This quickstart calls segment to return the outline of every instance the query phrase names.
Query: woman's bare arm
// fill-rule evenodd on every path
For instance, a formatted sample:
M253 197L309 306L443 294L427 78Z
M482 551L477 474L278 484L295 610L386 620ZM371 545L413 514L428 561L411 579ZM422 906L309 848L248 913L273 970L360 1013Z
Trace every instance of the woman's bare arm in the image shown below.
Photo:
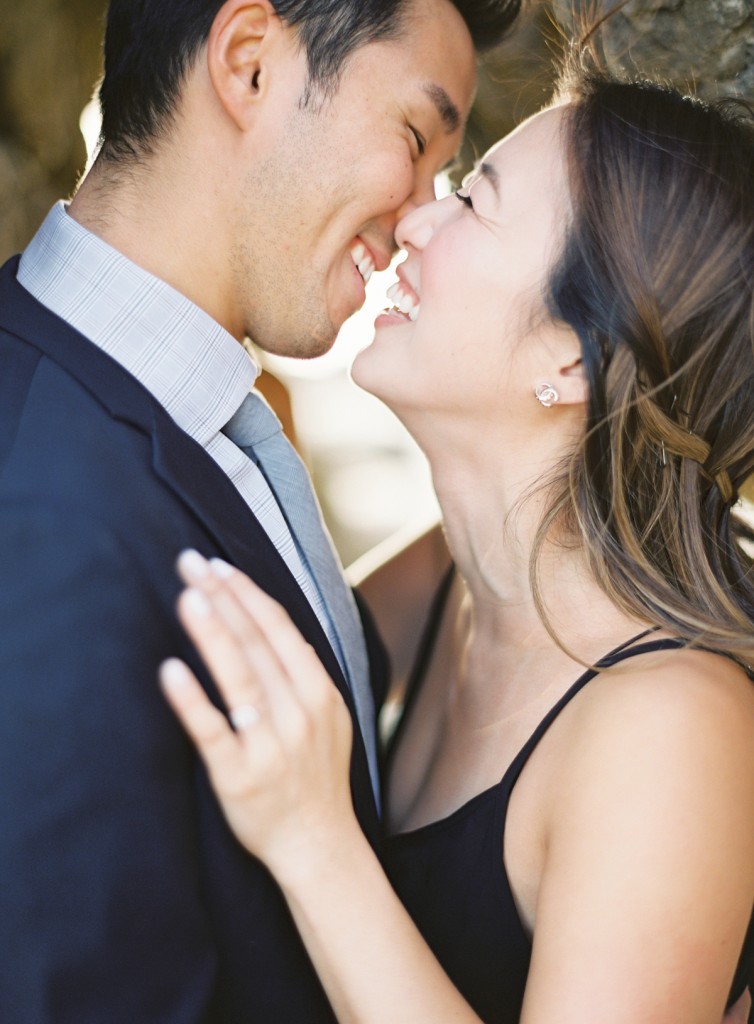
M722 681L713 689L703 671L690 700L672 701L668 685L615 685L580 724L579 743L560 776L552 804L547 857L536 912L533 958L522 1024L584 1024L597 1020L618 1024L713 1024L720 1019L754 894L754 814L745 812L754 802L754 709L732 665L694 651L692 658L711 658ZM204 759L228 822L246 848L264 861L278 881L341 1024L479 1024L479 1019L450 981L393 892L354 816L348 780L352 725L344 704L313 651L296 631L285 612L241 574L222 563L214 570L183 567L192 588L181 595L178 614L214 676L239 731L233 732L184 664L171 661L161 672L166 694ZM677 684L686 692L696 681L687 666Z
M740 669L719 656L685 650L647 668L595 680L589 699L578 709L577 742L570 745L566 764L560 766L547 837L547 854L537 901L532 962L521 1024L581 1024L588 1020L625 1024L707 1024L722 1016L754 901L754 690Z
M228 820L240 841L269 867L283 891L310 956L341 1024L412 1024L482 1024L447 977L393 891L354 816L348 780L352 725L346 707L312 649L302 639L284 611L246 578L222 564L219 576L197 570L196 555L187 574L194 584L179 600L179 616L217 681L219 689L239 728L233 733L225 716L210 704L198 682L182 662L167 662L160 674L166 695L201 753Z

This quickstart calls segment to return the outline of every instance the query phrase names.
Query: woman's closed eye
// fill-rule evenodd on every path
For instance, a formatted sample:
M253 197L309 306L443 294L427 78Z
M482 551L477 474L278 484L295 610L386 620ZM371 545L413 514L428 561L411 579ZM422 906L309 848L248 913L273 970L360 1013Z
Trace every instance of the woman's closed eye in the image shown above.
M455 194L456 198L469 207L469 208L473 209L473 204L470 195L464 193L460 190L456 190Z

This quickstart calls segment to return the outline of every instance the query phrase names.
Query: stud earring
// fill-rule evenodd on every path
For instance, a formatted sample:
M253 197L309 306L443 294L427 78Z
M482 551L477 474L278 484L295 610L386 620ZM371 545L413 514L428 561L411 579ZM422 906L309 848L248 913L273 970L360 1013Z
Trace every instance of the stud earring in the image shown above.
M548 408L559 401L559 394L551 384L544 383L537 386L534 391L535 396L544 408Z

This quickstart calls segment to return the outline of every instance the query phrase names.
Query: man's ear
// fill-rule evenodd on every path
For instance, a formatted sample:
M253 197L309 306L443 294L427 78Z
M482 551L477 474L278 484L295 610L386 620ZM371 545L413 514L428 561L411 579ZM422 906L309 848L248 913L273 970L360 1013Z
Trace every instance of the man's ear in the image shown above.
M229 116L241 130L247 130L252 124L259 102L268 90L268 63L275 46L282 34L282 23L268 0L257 0L251 4L246 0L226 0L214 20L207 42L207 64L209 76L217 97Z

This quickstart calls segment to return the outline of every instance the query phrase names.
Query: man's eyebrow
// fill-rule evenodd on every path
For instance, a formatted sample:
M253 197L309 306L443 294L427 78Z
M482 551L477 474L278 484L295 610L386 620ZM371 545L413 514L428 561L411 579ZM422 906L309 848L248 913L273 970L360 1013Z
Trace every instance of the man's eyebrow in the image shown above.
M462 122L460 111L444 88L434 83L424 85L424 91L435 105L446 128L448 135L458 130Z

